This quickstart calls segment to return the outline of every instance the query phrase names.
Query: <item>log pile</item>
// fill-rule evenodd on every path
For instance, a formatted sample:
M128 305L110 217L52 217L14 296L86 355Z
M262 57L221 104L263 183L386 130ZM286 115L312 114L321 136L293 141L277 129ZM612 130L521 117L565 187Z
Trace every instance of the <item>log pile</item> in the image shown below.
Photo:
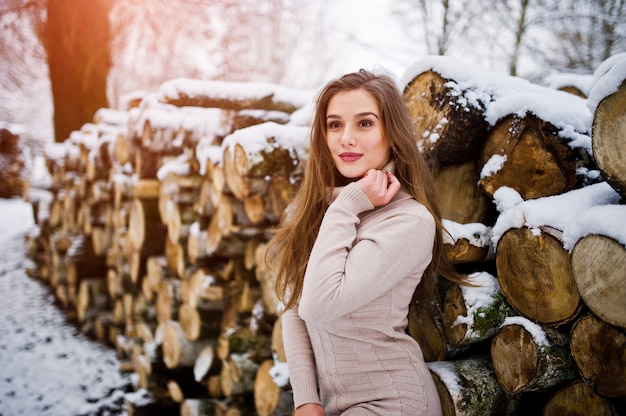
M624 137L623 125L626 70L616 88L597 87L612 93L598 101L597 109L580 97L492 74L479 75L444 58L427 58L406 72L404 97L421 130L419 146L426 150L436 179L446 227L450 232L447 241L448 258L467 274L476 287L466 287L440 282L440 316L430 316L414 305L413 320L419 322L412 333L422 344L441 397L445 415L554 414L599 414L614 415L624 413L626 377L626 294L623 283L626 276L626 207L620 182L626 177L620 144ZM606 161L594 160L598 147L606 149ZM483 120L467 129L467 119ZM565 111L546 111L546 104Z
M59 303L83 331L115 348L125 370L132 373L133 387L146 395L129 395L126 406L129 414L269 414L292 407L291 394L274 382L268 371L285 361L279 324L275 325L279 308L272 277L265 267L264 246L300 180L308 127L292 122L292 113L301 108L305 116L312 93L269 84L201 82L175 79L127 110L101 109L92 122L72 134L65 142L47 147L47 167L52 178L50 205L38 211L39 234L31 237L31 253L39 267L31 272L51 286Z
M298 186L307 151L308 120L303 122L312 95L269 84L205 82L175 79L125 111L103 109L91 123L69 138L47 163L53 179L51 204L38 219L40 234L31 237L31 253L39 265L32 273L52 286L60 303L82 330L113 346L132 377L136 394L127 396L128 414L170 414L235 414L288 415L293 411L277 300L273 292L274 278L264 262L267 240ZM626 362L626 297L623 290L626 250L622 241L609 232L578 237L555 221L534 223L530 203L561 197L568 201L580 191L594 201L572 213L608 208L617 219L624 219L619 192L604 182L607 175L591 155L592 134L585 99L508 78L474 83L448 70L445 59L423 61L409 71L404 96L420 130L420 147L432 162L447 230L447 255L476 285L467 288L440 281L437 314L417 304L411 306L408 332L419 341L434 376L446 415L554 414L565 407L575 413L615 415L624 410ZM563 118L531 108L537 97L562 103ZM611 171L611 185L626 179ZM566 212L553 215L562 218L574 216ZM514 88L498 89L498 82ZM467 78L477 73L468 67ZM616 113L604 110L604 118Z
M22 143L20 143L20 128L6 123L0 122L0 172L2 172L0 179L0 198L22 197L26 191L27 180L26 182L25 162L22 147Z

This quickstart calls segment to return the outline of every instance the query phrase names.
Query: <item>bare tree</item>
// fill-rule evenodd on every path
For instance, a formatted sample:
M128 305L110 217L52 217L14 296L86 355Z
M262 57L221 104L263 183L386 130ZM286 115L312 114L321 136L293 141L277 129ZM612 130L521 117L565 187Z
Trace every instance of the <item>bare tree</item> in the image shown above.
M395 9L400 22L406 27L407 35L415 45L430 54L449 55L463 58L473 63L488 63L488 67L505 71L512 75L520 75L537 79L552 71L590 73L605 58L626 49L626 0L403 0L397 2Z
M67 139L72 131L77 129L85 123L93 120L94 113L100 108L108 106L106 91L107 79L111 64L110 52L111 34L108 16L114 0L92 0L88 2L80 0L48 0L46 4L47 17L44 24L40 29L40 36L47 54L54 109L54 123L55 141L61 142Z
M474 0L404 0L394 3L393 12L404 26L408 37L417 43L422 43L427 54L446 55L461 45L468 46L467 41L468 32L472 32L474 28L480 28L484 22L480 17L484 15L483 4Z
M591 73L604 60L614 54L626 50L626 0L566 0L551 6L550 11L537 23L543 31L550 31L555 41L548 44L548 48L539 48L535 47L530 51L535 53L538 60L542 60L545 66L562 71L570 71L582 73Z
M305 86L317 85L323 76L327 57L323 53L327 36L324 14L328 7L328 0L313 2L304 2L297 0L269 0L262 2L255 0L231 0L215 3L212 7L212 14L220 16L220 31L217 38L218 43L215 52L217 70L216 78L228 80L261 80ZM301 76L305 70L306 77Z
M209 71L211 51L215 48L215 21L218 17L211 14L208 2L199 0L147 0L139 2L131 0L117 0L111 12L111 21L113 36L111 47L113 64L109 78L108 94L112 107L118 107L121 95L137 90L154 90L166 80L178 77L209 78L214 75Z

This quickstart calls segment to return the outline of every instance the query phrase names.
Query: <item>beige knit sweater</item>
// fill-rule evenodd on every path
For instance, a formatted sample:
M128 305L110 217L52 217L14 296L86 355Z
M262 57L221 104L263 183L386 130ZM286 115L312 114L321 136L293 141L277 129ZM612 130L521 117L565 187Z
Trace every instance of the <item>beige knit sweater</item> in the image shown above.
M303 291L297 306L285 312L283 318L283 334L295 406L307 403L321 403L328 415L441 415L441 406L433 380L416 341L406 333L408 307L415 289L432 257L435 226L432 214L402 189L386 206L375 208L356 183L336 190L333 201L327 211L311 254L305 275Z

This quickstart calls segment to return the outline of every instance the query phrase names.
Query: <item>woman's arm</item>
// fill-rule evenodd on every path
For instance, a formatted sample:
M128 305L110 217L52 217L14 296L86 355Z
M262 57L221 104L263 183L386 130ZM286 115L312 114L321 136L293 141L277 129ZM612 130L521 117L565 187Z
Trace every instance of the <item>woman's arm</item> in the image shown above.
M300 317L297 312L297 303L296 306L284 312L282 317L283 321L282 324L283 340L289 371L294 400L294 404L296 408L304 404L309 403L319 404L320 402L317 386L315 363L310 341L304 321Z
M431 261L435 230L434 219L424 207L414 203L401 211L391 213L375 224L368 224L367 231L357 238L356 230L360 220L358 214L372 208L372 203L355 182L344 188L328 209L320 228L318 238L312 250L305 276L303 292L300 301L299 313L304 320L315 322L326 322L343 315L373 300L392 288L402 279L411 274L421 275Z

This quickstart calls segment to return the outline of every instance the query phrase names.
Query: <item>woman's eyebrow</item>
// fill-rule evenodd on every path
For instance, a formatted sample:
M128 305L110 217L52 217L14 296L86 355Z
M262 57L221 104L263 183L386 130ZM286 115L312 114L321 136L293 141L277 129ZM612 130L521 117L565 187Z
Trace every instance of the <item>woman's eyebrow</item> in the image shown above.
M362 117L366 116L371 115L379 119L379 117L376 113L372 112L364 112L356 114L356 117Z
M355 113L354 117L357 118L368 116L370 115L376 117L378 120L379 118L379 117L376 113L372 112L364 112L356 114ZM341 119L342 117L338 115L330 114L326 116L326 119L334 118Z

